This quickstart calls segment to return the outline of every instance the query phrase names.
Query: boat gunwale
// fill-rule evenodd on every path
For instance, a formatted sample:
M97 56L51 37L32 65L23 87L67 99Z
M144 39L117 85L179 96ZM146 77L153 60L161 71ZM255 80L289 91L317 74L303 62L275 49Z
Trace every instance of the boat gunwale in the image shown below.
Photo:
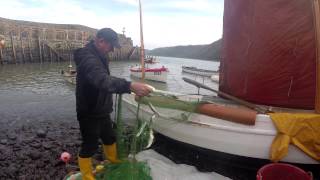
M234 132L238 132L248 134L253 134L271 136L275 136L277 132L275 131L277 130L269 130L253 129L249 129L254 127L257 125L246 125L220 119L208 116L202 114L194 113L194 114L206 117L207 118L211 118L220 121L225 121L222 123L226 124L230 123L230 125L244 126L242 127L236 127L224 125L220 125L216 123L212 124L204 123L200 121L193 121L195 120L183 122L185 123L183 124L187 124L195 126L205 126L214 129L225 130ZM256 121L260 124L267 123L271 122L271 118L269 121L265 118L261 119L262 118L257 118ZM141 108L150 115L154 113L150 110L147 106L142 106L139 108ZM160 117L168 121L169 121L168 118L173 119L171 118L166 116L161 113L159 113ZM137 104L133 104L132 101L128 100L126 102L134 106L137 106ZM256 115L262 117L264 117L262 116L269 117L269 115L261 114ZM124 100L127 97L123 97ZM248 128L244 129L246 128L244 127L250 127ZM164 108L159 108L162 109L166 109Z

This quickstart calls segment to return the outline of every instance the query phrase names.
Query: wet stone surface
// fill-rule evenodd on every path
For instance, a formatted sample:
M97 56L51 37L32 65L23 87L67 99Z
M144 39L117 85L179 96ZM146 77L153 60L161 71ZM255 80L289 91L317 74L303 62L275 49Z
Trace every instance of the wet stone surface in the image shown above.
M73 122L62 122L58 123L44 122L39 123L39 122L30 123L19 127L13 127L8 130L7 128L3 127L0 128L0 179L7 180L13 179L30 180L40 179L43 180L61 180L68 172L77 170L77 163L76 159L79 147L81 142L79 130L76 122L72 121ZM67 165L60 160L60 154L65 151L69 152L72 156L69 164Z

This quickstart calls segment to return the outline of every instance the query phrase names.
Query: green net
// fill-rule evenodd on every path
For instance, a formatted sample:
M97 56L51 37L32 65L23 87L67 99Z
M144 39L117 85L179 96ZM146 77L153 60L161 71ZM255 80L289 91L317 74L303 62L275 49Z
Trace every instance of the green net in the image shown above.
M152 178L150 175L150 169L146 163L142 162L132 161L134 162L124 161L123 162L115 164L106 163L102 164L96 166L95 179L98 180L152 180ZM66 176L65 180L82 180L82 177L80 172L76 173L73 173L69 175ZM99 166L99 170L97 172L97 170Z
M118 157L121 161L121 163L115 164L104 164L103 168L100 172L96 174L96 179L99 180L151 180L150 169L145 162L136 162L135 155L139 152L143 150L151 144L153 136L151 126L151 122L142 121L139 117L139 111L140 105L138 105L136 119L136 121L133 126L128 126L123 122L122 115L122 95L120 95L117 102L116 123L117 143Z
M158 107L162 107L164 108L180 110L188 112L195 112L197 107L199 104L199 102L191 102L183 101L173 97L163 96L157 95L153 95L155 96L152 96L140 98L139 102L143 104L151 104Z
M151 121L147 122L143 121L139 118L139 114L140 104L138 105L135 122L133 126L129 126L124 123L122 119L122 95L120 95L116 102L117 102L116 111L116 123L117 145L118 157L121 162L116 164L112 164L107 162L97 165L95 169L95 176L96 180L152 180L152 177L150 175L150 169L145 162L139 162L135 159L135 155L139 152L150 146L152 142L153 138L153 133L151 127ZM82 180L81 173L74 173L66 176L65 180Z
M117 164L107 164L104 168L102 172L97 174L96 177L97 180L152 180L152 178L150 175L150 168L143 162L130 162L126 161L128 162L124 162Z
M154 118L159 115L154 106L165 108L180 110L189 113L195 112L198 105L204 102L194 101L183 101L174 96L169 96L161 94L152 94L151 96L145 97L139 99L136 114L135 121L133 126L129 126L124 123L122 116L122 96L120 95L116 102L116 123L117 145L118 157L121 161L121 163L115 164L105 163L97 166L101 166L95 170L97 170L96 177L97 180L151 180L150 169L146 163L136 161L135 157L137 153L149 147L153 141L152 123ZM143 119L140 118L140 108L141 104L147 105L154 113L149 120ZM187 120L189 117L183 117L184 113L183 113L177 118L172 118L174 121L179 120ZM74 174L74 178L68 178L75 180L81 180L81 174Z
M148 147L149 147L152 142L153 138L153 132L151 126L152 121L143 121L139 118L140 104L141 103L138 104L135 122L133 126L129 126L124 123L121 116L122 106L122 96L120 95L118 103L117 123L117 142L118 156L120 160L127 160L129 155L133 158L134 158L137 153L143 150Z

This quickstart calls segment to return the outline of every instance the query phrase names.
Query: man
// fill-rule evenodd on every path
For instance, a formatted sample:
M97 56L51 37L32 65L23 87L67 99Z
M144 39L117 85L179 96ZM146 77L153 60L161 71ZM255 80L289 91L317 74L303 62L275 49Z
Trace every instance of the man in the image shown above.
M118 36L116 32L109 28L103 28L97 32L96 38L86 45L86 46L75 51L74 58L76 64L77 70L76 100L77 118L79 122L82 139L81 147L78 158L78 161L83 180L94 180L94 177L92 173L92 165L91 158L98 148L98 139L101 138L103 143L103 151L108 160L114 163L118 162L116 150L116 136L112 129L110 114L112 111L113 102L112 101L112 93L120 93L118 94L134 92L138 96L144 96L149 94L151 90L147 85L140 83L129 82L124 79L111 76L108 64L109 61L106 55L108 52L112 52L115 48L119 48Z

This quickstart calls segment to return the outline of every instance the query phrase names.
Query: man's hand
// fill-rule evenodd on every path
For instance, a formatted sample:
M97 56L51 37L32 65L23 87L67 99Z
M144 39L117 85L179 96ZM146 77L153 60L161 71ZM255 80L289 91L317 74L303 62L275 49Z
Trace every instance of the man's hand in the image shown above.
M143 83L133 82L132 82L130 87L131 91L135 93L137 96L142 97L148 95L151 91L152 93L152 91L151 87Z

